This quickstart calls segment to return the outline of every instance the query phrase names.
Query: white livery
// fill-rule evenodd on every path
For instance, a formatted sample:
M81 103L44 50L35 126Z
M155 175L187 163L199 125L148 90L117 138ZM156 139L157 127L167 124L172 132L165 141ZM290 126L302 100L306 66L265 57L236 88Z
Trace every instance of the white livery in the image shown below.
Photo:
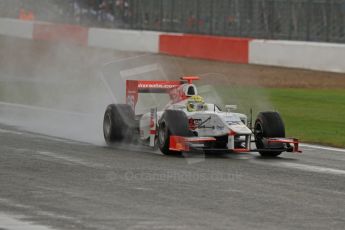
M301 152L298 148L298 140L294 138L285 138L285 129L284 124L280 116L277 112L263 112L258 114L253 128L246 114L236 113L237 105L226 105L224 112L215 104L205 102L203 98L198 94L197 88L192 82L198 79L195 75L181 78L182 81L138 81L128 80L126 84L126 104L109 105L105 113L103 126L105 139L108 144L114 144L124 141L132 141L153 147L158 147L165 154L169 155L192 151L223 152L244 152L257 151L263 156L273 157L278 155L285 151L292 152ZM140 93L167 93L170 97L170 101L161 112L154 108L148 113L138 115L134 114L136 104ZM251 148L252 139L255 139L256 149Z

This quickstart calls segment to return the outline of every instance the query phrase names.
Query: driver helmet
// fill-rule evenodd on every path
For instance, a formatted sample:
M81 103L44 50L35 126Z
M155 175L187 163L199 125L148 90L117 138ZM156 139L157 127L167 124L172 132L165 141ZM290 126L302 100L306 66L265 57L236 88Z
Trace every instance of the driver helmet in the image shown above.
M189 112L202 111L207 109L207 107L204 100L201 96L195 95L189 98L187 102L187 111Z

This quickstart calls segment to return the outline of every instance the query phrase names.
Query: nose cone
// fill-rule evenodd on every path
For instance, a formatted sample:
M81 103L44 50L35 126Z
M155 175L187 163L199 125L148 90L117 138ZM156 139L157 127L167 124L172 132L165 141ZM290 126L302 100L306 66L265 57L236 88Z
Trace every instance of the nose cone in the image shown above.
M231 124L233 125L229 125L229 128L234 132L237 134L244 134L242 135L247 134L245 135L250 134L253 132L246 126L247 125L242 124Z

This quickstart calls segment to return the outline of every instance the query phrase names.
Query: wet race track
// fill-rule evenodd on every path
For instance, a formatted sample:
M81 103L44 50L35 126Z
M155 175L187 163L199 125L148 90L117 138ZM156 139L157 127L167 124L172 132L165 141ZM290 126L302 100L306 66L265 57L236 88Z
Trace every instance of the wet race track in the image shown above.
M104 78L140 72L147 78L156 75L157 79L161 79L161 73L169 79L181 75L171 74L167 70L176 70L175 66L163 62L161 56L154 56L154 62L148 62L147 56L143 56L134 64L132 60L99 70L106 63L136 55L100 49L89 49L40 43L17 39L0 38L0 49L4 54L0 61L0 230L30 230L73 229L87 230L118 229L177 229L181 230L202 229L265 229L345 229L345 150L307 145L302 145L303 154L284 153L278 159L264 159L253 153L218 155L198 155L185 158L164 156L158 152L138 146L119 146L115 148L106 147L102 135L102 125L103 113L107 105L115 102L100 80L99 74L103 72ZM301 84L300 79L305 79L307 87L319 86L330 83L343 86L345 82L343 76L334 76L330 82L328 73L302 71L184 59L179 59L180 73L193 74L219 72L223 73L204 78L212 86L216 80L221 84L256 85L267 82L297 82ZM124 89L114 82L110 82L108 86L124 95ZM144 72L153 67L157 68L151 73Z
M345 222L345 150L303 145L304 154L298 155L287 153L276 159L262 159L256 154L232 154L221 156L209 156L199 155L188 158L168 157L156 152L135 147L130 151L128 146L112 148L48 136L25 131L6 125L0 125L0 229L174 229L343 229Z

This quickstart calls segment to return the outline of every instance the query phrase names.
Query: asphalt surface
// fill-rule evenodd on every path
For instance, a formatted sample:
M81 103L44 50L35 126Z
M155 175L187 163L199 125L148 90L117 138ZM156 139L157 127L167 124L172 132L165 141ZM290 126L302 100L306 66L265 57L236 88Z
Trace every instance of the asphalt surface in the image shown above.
M0 36L0 51L5 54L0 59L0 230L105 229L189 229L266 229L345 229L345 150L303 145L303 155L287 153L276 159L261 159L256 153L210 156L198 155L185 158L168 157L146 148L134 146L105 147L101 132L104 108L115 100L99 79L121 75L121 70L141 70L143 77L161 76L161 72L146 73L145 66L159 65L167 77L201 73L211 84L215 81L228 84L274 86L294 83L300 86L342 86L343 76L327 73L224 63L185 59L163 60L163 56L149 57L145 55L101 49L86 49L82 47L31 41ZM110 88L117 86L116 82L106 82ZM121 87L116 87L117 92L123 95ZM135 62L127 57L137 57Z
M299 155L287 153L276 159L261 159L256 153L209 156L200 155L183 158L165 156L151 150L138 147L121 146L117 148L111 148L24 131L18 128L1 124L0 129L0 229L132 229L316 229L345 229L345 150L310 146L303 146L304 153Z

